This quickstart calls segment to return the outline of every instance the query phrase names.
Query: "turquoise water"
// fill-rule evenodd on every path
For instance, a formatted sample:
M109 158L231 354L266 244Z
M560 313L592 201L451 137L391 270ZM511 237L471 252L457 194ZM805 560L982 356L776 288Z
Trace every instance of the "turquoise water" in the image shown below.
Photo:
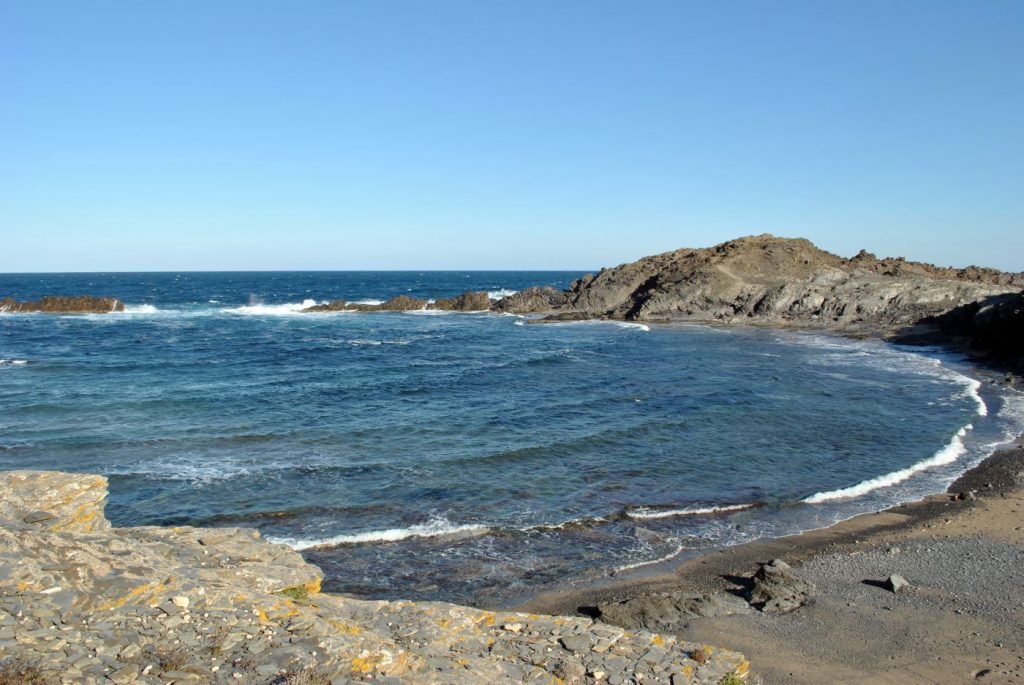
M104 473L112 480L108 515L117 525L172 524L258 527L266 537L293 545L325 569L328 588L367 597L401 597L495 604L559 584L643 570L651 561L760 537L796 532L935 491L1022 426L1021 396L973 380L965 364L939 353L811 334L689 326L659 327L614 322L532 325L526 318L479 313L297 314L303 300L381 300L401 293L440 298L471 289L503 294L536 283L565 287L578 273L349 272L325 273L0 275L0 292L20 298L81 293L118 296L129 305L124 314L73 316L0 314L0 467L60 469Z

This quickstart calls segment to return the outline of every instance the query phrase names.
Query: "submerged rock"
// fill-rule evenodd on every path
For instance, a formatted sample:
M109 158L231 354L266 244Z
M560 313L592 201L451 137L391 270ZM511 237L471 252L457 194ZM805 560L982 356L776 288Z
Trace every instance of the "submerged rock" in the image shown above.
M680 673L681 682L712 685L729 673L746 675L749 664L737 653L718 649L710 659L693 660L701 646L646 632L630 633L583 618L485 611L438 602L363 601L319 592L322 572L286 546L265 542L255 530L234 528L154 527L112 528L103 515L107 479L97 476L47 472L24 471L0 473L0 655L30 665L40 681L161 683L172 682L253 683L366 681L463 685L491 683L594 682L600 672L611 682L662 682L665 673Z
M87 296L46 296L34 301L27 301L19 302L10 297L0 300L0 312L23 313L99 313L122 312L125 308L123 302L115 298Z

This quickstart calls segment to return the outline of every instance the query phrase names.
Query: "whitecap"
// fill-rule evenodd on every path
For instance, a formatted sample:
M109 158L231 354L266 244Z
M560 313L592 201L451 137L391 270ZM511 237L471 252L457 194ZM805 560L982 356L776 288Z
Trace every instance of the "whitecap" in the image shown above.
M645 332L650 332L650 328L648 325L636 323L628 322L616 322L615 325L621 328L637 330Z
M677 556L686 549L686 545L678 545L674 551L659 558L651 560L632 563L619 566L614 569L613 573L619 573L630 570L667 561Z
M140 305L125 305L124 314L154 314L160 311L157 307L151 304L142 304Z
M934 467L953 463L967 451L963 439L969 430L973 429L973 424L967 424L954 435L950 442L930 457L903 469L876 477L846 488L816 493L802 500L804 503L815 504L834 500L855 498L879 489L893 486L907 480L917 473Z
M440 517L423 524L419 524L404 528L396 528L349 534L344 534L322 538L266 537L269 541L287 545L298 551L323 547L381 542L394 542L412 538L455 537L467 537L487 534L492 528L478 524L454 524Z
M514 294L519 291L508 289L503 288L493 291L488 291L488 295L490 299L495 300L500 300L504 298Z
M289 303L269 305L270 304L254 304L231 308L223 309L224 313L240 315L259 316L286 316L301 313L302 310L318 305L317 301L313 299L306 299L300 303Z
M641 507L626 513L630 518L647 520L652 519L659 519L682 516L701 515L750 509L756 505L748 503L746 504L727 505L667 510L653 510L645 507Z

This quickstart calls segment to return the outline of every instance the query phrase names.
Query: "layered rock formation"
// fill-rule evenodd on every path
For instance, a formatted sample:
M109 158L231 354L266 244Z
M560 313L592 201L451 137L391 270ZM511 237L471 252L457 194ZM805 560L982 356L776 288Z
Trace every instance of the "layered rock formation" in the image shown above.
M49 472L20 471L0 474L0 677L4 682L117 683L223 682L317 684L371 681L397 683L562 683L625 682L718 683L728 672L745 676L748 667L741 655L646 632L633 632L581 618L490 612L441 603L362 601L319 592L322 573L287 547L264 542L255 530L233 528L151 527L112 528L102 512L107 483L103 477Z
M301 310L308 313L345 311L362 312L434 310L459 311L487 311L490 307L491 301L487 292L474 292L468 291L455 297L446 299L439 299L433 302L423 299L412 298L406 295L399 295L380 304L366 304L347 302L343 300L336 300L329 303L312 306Z
M87 296L46 296L34 301L17 301L10 297L0 300L0 312L23 313L103 313L124 311L124 304L116 298Z
M575 281L567 292L550 296L548 309L563 318L596 317L645 321L686 321L782 325L852 331L893 331L979 299L1024 290L1024 274L1010 274L982 268L949 269L893 258L879 259L863 251L849 260L819 249L806 240L778 238L767 234L730 241L710 248L683 249L641 259ZM513 297L501 302L502 311L531 312L542 310L544 301L526 297L521 303Z

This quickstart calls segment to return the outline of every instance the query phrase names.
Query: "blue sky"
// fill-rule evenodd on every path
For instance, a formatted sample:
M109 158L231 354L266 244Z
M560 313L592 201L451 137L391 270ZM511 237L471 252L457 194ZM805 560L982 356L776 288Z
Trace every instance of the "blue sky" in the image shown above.
M702 246L761 231L806 238L845 256L860 250L956 265L979 264L1024 271L1024 3L1017 0L945 1L683 2L535 1L65 2L0 0L0 271L243 269L594 268L684 246Z

